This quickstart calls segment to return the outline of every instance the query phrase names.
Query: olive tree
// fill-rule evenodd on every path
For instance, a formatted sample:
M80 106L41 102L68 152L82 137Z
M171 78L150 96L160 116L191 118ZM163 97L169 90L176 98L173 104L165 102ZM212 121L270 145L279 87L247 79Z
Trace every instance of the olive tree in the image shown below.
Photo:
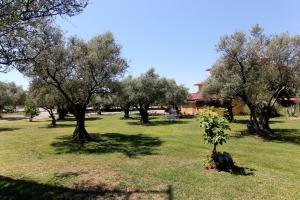
M221 38L216 50L220 53L220 57L211 69L211 76L207 81L205 90L217 94L222 99L238 99L243 101L249 107L250 113L250 118L248 124L248 128L249 132L263 136L267 136L271 129L269 125L269 120L274 106L278 100L284 93L284 91L295 87L297 83L297 77L299 77L300 57L300 36L291 36L286 33L268 36L263 33L263 29L257 25L252 28L249 35L243 32L237 32L231 35L227 35Z
M51 117L51 124L52 126L56 126L55 109L57 110L57 108L61 105L62 105L66 104L66 100L56 88L50 85L40 86L42 85L38 82L33 81L30 85L29 91L29 95L34 99L38 107L42 108L48 112L50 117Z
M132 78L129 82L128 92L130 96L130 101L133 102L135 108L139 111L140 115L140 121L142 124L149 123L149 115L148 111L150 107L150 106L157 105L161 103L165 97L166 92L167 88L167 80L163 78L160 78L158 74L156 74L154 69L152 67L150 70L136 78Z
M1 118L1 113L4 108L8 106L15 110L17 105L23 105L25 101L26 95L25 91L22 88L22 87L16 85L15 83L11 82L10 83L0 82L0 116Z
M76 140L80 140L91 139L85 128L85 115L86 109L93 95L98 93L109 93L110 89L111 83L115 81L123 74L127 67L127 63L121 56L121 47L115 41L112 33L107 33L97 36L86 42L78 38L74 37L71 38L65 43L60 30L51 26L44 27L45 38L41 42L41 46L45 49L28 71L27 74L38 81L46 85L50 85L56 88L64 97L70 106L77 122L73 137Z
M128 76L128 77L124 79L117 84L116 85L116 92L113 98L114 105L121 108L124 113L124 119L129 119L130 117L130 110L134 105L134 98L131 98L130 93L130 89L132 81L132 77L130 76Z
M180 111L179 110L180 106L187 100L188 93L188 89L184 86L182 85L178 85L175 80L169 79L171 80L168 80L167 88L165 96L164 104L170 106L172 106L177 112L178 115Z
M28 63L33 62L34 58L40 53L36 46L35 40L41 37L41 33L39 31L39 27L43 22L51 20L57 15L62 16L64 15L69 16L73 16L81 12L88 4L88 0L1 0L0 13L0 71L4 72L9 70L12 67L14 67L21 71L22 71L27 67Z
M126 95L123 97L125 105L127 103L129 104L126 106L133 105L139 112L141 117L140 119L141 123L149 123L149 116L148 111L150 106L159 105L171 105L175 107L175 108L179 106L186 99L187 95L187 89L183 86L178 86L174 80L166 79L168 78L160 77L152 67L150 70L136 78L129 77L125 79L123 84L125 85L124 90Z

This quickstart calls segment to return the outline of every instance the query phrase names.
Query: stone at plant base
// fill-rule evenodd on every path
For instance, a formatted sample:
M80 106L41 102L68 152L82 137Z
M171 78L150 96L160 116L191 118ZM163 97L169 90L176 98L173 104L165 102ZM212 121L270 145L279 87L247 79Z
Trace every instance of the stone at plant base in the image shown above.
M216 166L217 170L222 171L226 171L231 172L233 171L235 167L231 154L230 154L226 152L220 153L222 152L218 152L213 156L213 160Z

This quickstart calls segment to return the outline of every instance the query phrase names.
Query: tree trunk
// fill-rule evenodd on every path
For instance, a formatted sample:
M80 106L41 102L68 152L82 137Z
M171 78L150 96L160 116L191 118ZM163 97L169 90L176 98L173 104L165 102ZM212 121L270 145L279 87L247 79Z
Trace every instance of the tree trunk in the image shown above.
M87 131L86 132L85 125L85 115L86 107L77 106L75 110L74 108L74 113L76 120L76 127L73 134L73 138L75 141L79 141L90 140L91 138Z
M264 107L260 109L259 123L260 125L261 130L262 130L267 133L271 132L272 131L269 125L270 114L269 107Z
M175 106L175 108L177 116L181 115L180 114L180 110L178 106Z
M267 113L265 109L258 109L253 106L249 106L248 104L248 106L250 110L250 120L249 120L247 125L248 131L249 133L258 135L264 137L266 137L271 130L271 129L269 126L269 116L268 111ZM256 117L259 116L259 119Z
M231 103L233 102L231 101L226 101L224 104L224 106L226 110L225 117L229 122L233 122L234 121L234 117L233 110L232 111L233 107Z
M217 144L214 144L213 150L212 153L212 159L214 157L217 152L216 148L217 146Z
M146 124L149 123L149 117L148 110L146 109L139 109L140 115L141 116L140 121L142 124Z
M56 126L56 121L55 116L52 109L48 109L50 110L47 110L52 120L51 124L52 126Z
M62 106L60 107L59 105L57 108L57 112L59 117L57 118L60 120L64 120L68 112L67 109Z
M125 108L123 109L124 113L124 119L129 119L130 118L129 113L130 113L129 109Z

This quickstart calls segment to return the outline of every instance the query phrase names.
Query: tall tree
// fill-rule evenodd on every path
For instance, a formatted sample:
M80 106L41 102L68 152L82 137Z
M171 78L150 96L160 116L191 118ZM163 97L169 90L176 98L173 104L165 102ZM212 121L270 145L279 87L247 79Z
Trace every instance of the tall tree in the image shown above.
M130 93L130 89L132 81L132 77L130 76L128 76L128 77L124 79L117 84L116 85L116 92L113 97L113 99L115 106L120 107L124 113L124 119L129 119L130 117L130 110L134 105L133 99L131 98Z
M86 42L75 37L71 38L65 43L64 42L60 31L53 27L45 27L45 34L46 38L40 43L48 48L39 56L37 60L27 73L29 75L33 78L46 85L51 85L57 89L63 95L70 106L77 122L73 137L76 140L80 140L91 139L85 128L85 114L87 106L90 102L92 96L97 93L109 93L110 89L111 83L117 80L117 78L123 74L127 67L127 63L121 56L121 47L115 41L111 33L107 33L97 36ZM51 45L47 45L50 41Z
M237 32L231 35L222 37L217 47L217 51L221 54L218 60L211 70L211 76L207 81L206 86L206 90L218 94L220 98L229 99L237 98L245 102L250 110L250 118L248 124L248 131L262 136L267 136L270 131L269 121L273 107L281 95L283 95L285 90L295 87L297 83L296 79L299 77L300 57L300 36L291 36L286 33L267 36L263 33L263 30L258 24L252 28L250 36L243 32Z
M165 97L166 89L166 81L161 79L158 74L156 74L154 69L152 68L144 74L143 74L136 78L131 80L129 89L128 89L130 96L130 100L135 103L134 104L137 110L139 111L140 115L140 121L142 124L149 123L149 115L148 111L151 105L159 104L164 98Z
M129 95L130 100L139 112L141 117L140 119L141 123L149 123L149 116L148 111L151 106L156 105L160 105L165 104L166 100L166 96L168 92L177 92L174 90L168 91L170 88L168 79L160 77L158 74L156 74L154 69L150 69L150 70L136 78L129 79L129 86L127 90Z
M39 53L34 40L40 37L39 25L43 22L50 20L57 15L64 16L62 15L73 16L81 12L88 4L88 0L1 0L0 11L0 71L4 72L9 70L11 67L15 67L21 71L27 66L28 62L31 62Z

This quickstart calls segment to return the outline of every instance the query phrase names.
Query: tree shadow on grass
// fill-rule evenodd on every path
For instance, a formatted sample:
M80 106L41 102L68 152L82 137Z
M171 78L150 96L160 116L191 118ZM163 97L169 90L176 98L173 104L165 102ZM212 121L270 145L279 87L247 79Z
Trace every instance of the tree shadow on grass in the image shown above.
M233 122L239 124L245 124L246 125L249 120L247 119L237 119ZM275 120L271 120L270 119L269 124L284 123L284 121L282 120L277 120L273 119Z
M125 120L140 120L141 118L139 114L135 115L130 115L130 117L126 119L122 118ZM158 119L162 116L152 116L148 115L150 116L148 117L150 121L153 120Z
M151 126L160 126L169 125L182 124L186 124L190 123L190 121L186 121L172 120L174 121L168 120L161 120L159 121L149 121L151 122L144 124L142 124L138 121L133 121L135 122L131 121L126 123L129 125L136 125Z
M82 143L80 143L73 141L71 136L65 136L57 138L57 140L51 144L54 148L55 146L56 153L60 154L65 153L91 153L95 154L110 153L121 153L129 157L135 157L145 155L151 155L155 154L156 149L163 143L158 137L154 137L146 136L142 134L129 135L118 133L106 133L104 134L90 134L93 140Z
M276 129L272 129L272 133L270 133L268 137L262 138L260 138L264 140L262 141L268 142L272 141L273 142L288 143L300 145L300 129L280 129L274 128ZM240 139L246 136L256 136L254 135L249 134L245 131L241 131L239 132L235 132L235 134L230 136L230 137L238 139ZM258 137L257 135L256 137Z
M0 128L0 132L13 131L20 129L21 128L7 128L3 127L5 128L1 127Z
M263 140L268 141L272 141L286 143L290 143L300 145L300 129L273 129L273 133L267 138Z
M73 199L77 200L94 199L130 199L136 195L149 196L158 195L166 199L173 200L173 191L171 186L169 186L165 189L159 190L131 190L115 188L110 188L103 186L103 185L91 188L87 187L86 183L78 184L73 188L68 188L63 186L59 186L47 184L44 184L29 180L21 180L3 176L0 175L0 198L4 200L38 200L42 199L46 200L59 199Z
M256 171L256 170L251 168L238 166L235 165L234 169L231 173L234 175L241 176L252 176L254 175L254 171Z
M75 121L77 120L73 117L68 117L64 119L59 119L56 121L61 122L67 121L65 122L71 121ZM87 117L86 116L85 121L91 121L100 120L103 118L97 117Z
M50 125L52 124L47 124L49 125L38 127L41 128L48 128L46 129L53 128L61 128L74 127L77 125L75 124L56 124L56 126Z
M28 121L28 117L22 116L19 116L15 117L4 117L0 118L0 120L15 121L17 121L27 119Z

